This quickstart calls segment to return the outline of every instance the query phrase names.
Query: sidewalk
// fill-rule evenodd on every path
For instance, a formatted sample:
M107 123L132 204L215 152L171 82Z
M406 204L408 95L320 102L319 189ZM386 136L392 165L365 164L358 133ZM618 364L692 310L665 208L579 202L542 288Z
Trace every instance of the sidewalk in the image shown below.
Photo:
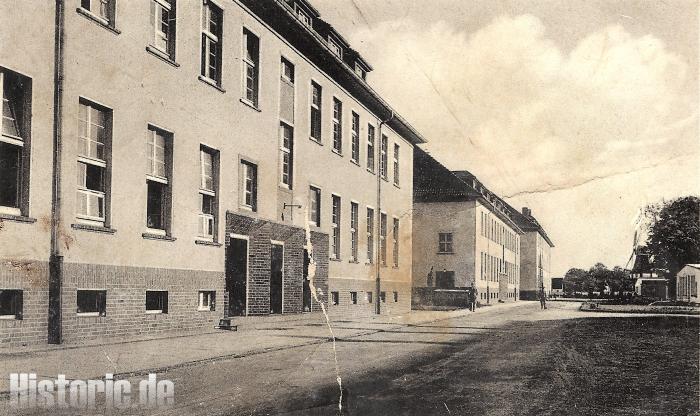
M147 340L119 342L104 345L53 347L42 350L0 350L0 398L9 391L9 373L36 373L38 378L54 378L59 374L64 374L67 379L103 379L106 373L113 373L116 378L162 372L170 369L192 365L197 363L242 357L273 351L329 342L331 337L323 314L297 315L301 318L267 323L262 322L254 328L236 332L222 331L204 334ZM472 313L467 310L451 311L414 311L400 315L386 315L355 318L338 315L331 315L331 325L336 338L352 338L410 325L419 325L453 318L466 317ZM490 314L529 303L515 302L477 309L476 314Z

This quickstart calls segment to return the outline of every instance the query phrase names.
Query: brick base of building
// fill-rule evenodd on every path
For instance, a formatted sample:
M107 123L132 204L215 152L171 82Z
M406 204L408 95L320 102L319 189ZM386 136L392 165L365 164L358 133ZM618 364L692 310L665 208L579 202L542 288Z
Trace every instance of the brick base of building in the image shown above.
M190 334L213 331L221 316L224 297L224 277L222 272L68 263L63 264L63 283L61 293L62 324L61 328L62 342L69 344L106 343L126 338L133 339ZM0 266L0 289L19 289L23 291L23 308L22 319L0 319L0 347L45 344L48 337L48 305L49 301L48 280L48 262L24 262L4 261ZM77 293L79 289L105 290L106 294L105 316L88 316L77 313ZM146 313L146 290L160 290L168 292L168 313ZM215 309L211 311L198 311L199 290L215 291Z
M532 300L530 301L538 300L538 291L534 290L521 290L520 293L520 300Z
M341 316L350 318L370 316L375 314L375 280L336 278L331 277L329 281L329 292L338 292L338 305L332 305L332 296L330 296L328 309L331 316L337 317ZM411 310L411 282L381 281L381 291L385 293L384 300L381 304L381 315L403 314ZM356 298L357 303L353 303L352 292L357 293ZM368 293L371 293L371 302L369 302ZM393 294L396 293L396 302Z
M46 343L47 339L48 323L47 317L48 309L48 290L49 268L48 262L6 260L0 260L0 289L22 290L23 296L23 311L21 319L0 319L0 347L12 347L24 345L32 345Z

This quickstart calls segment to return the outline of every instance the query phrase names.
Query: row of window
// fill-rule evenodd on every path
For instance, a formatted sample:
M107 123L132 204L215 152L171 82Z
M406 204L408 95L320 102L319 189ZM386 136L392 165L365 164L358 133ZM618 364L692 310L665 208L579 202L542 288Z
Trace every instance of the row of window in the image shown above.
M340 292L336 291L331 291L331 305L336 306L340 304ZM373 302L373 291L366 291L364 297L365 303L372 304ZM350 304L358 304L358 292L354 291L350 292ZM386 292L382 291L380 293L380 301L385 304L386 301ZM398 302L399 296L397 291L393 291L392 296L393 302Z
M285 103L280 105L280 185L292 189L294 134L294 129L292 125L294 104L287 101L293 100L295 84L295 66L284 58L281 58L281 75L280 94L281 100ZM310 121L310 138L319 143L323 142L322 134L323 112L323 89L318 83L311 81L311 97L309 113ZM338 97L333 97L332 126L332 151L339 155L343 155L344 143L344 120L343 103ZM351 111L351 146L350 161L359 166L361 165L360 155L361 151L361 121L358 113ZM377 148L375 144L376 128L368 122L366 141L366 168L371 173L375 173L375 160ZM379 153L379 170L381 178L388 181L389 145L389 138L383 134L381 138ZM394 143L392 151L393 175L393 184L400 187L400 158L401 152L399 143Z
M87 224L109 227L111 161L111 130L112 110L81 98L79 116L79 149L77 157L78 171L76 210L77 218ZM147 206L145 224L149 231L155 234L170 235L172 210L173 140L173 133L162 128L149 124L146 128L145 150L147 161L145 176L147 199ZM219 151L201 144L198 157L200 178L197 193L199 201L197 234L199 238L215 241L218 221L219 171ZM257 165L249 160L241 159L239 169L240 186L239 184L240 206L253 211L257 211Z
M481 214L480 232L482 236L491 240L498 244L505 246L505 248L515 253L519 253L519 236L487 213L482 211Z
M494 292L490 293L481 293L480 295L480 299L484 300L489 299L499 299L500 297L499 293L497 292ZM507 298L515 298L516 294L514 293L509 292L505 294Z
M519 280L519 265L514 264L501 258L490 255L487 253L481 252L481 272L480 276L481 280L486 280L494 282L498 282L501 274L507 275L508 284L516 284Z
M340 260L341 256L342 215L342 198L335 194L331 194L331 221L330 252L331 259ZM351 250L351 262L359 262L359 235L360 231L359 220L359 206L358 202L350 201L349 232ZM366 250L366 259L368 263L374 263L375 227L375 209L368 206L366 210L365 224ZM322 198L320 188L310 185L309 192L309 222L313 225L320 227ZM386 213L379 213L379 261L382 266L387 266L387 259L388 217ZM392 217L392 263L394 267L399 267L399 232L400 222L398 218Z
M214 2L203 0L201 39L201 77L205 81L221 87L221 66L223 22L223 11ZM151 0L151 17L153 37L151 50L164 54L171 60L175 61L176 11L176 0ZM243 100L254 107L258 108L260 91L260 38L247 29L243 28L243 52L242 56L244 87ZM317 141L322 142L321 132L323 95L321 86L315 82L311 82L310 129L310 137ZM293 127L283 123L282 130L281 157L283 161L282 184L291 187L291 145L293 138ZM343 104L339 99L334 97L332 122L333 140L333 149L336 153L343 154ZM97 16L113 26L115 4L115 0L101 0L98 8L94 1L83 1L83 9ZM351 161L360 164L360 119L358 113L352 112L351 139ZM281 78L293 88L295 81L294 65L286 59L281 58ZM374 127L369 124L367 142L367 169L374 173ZM387 180L388 148L388 138L382 135L380 170L381 177ZM398 186L400 182L399 167L400 146L394 143L393 152L394 174L393 183Z
M97 316L104 317L107 313L107 290L90 290L77 290L76 312L78 316ZM2 289L0 292L0 319L23 319L23 291ZM159 313L168 314L168 291L154 290L145 290L145 312L153 314ZM197 292L197 298L198 306L197 310L202 311L215 311L216 291L202 290Z

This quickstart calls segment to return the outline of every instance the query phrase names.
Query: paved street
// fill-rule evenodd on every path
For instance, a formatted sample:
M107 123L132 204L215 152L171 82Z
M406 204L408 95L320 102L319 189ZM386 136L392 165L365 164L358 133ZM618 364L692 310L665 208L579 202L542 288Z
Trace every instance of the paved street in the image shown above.
M551 302L548 310L542 312L535 302L520 302L514 305L499 305L427 323L397 325L389 322L368 324L364 336L354 321L337 321L332 325L340 336L336 344L339 371L342 382L342 407L346 414L416 415L431 414L482 414L487 415L540 414L607 414L616 409L617 414L692 414L697 411L698 373L697 361L698 347L698 318L664 317L579 312L577 303ZM287 342L320 341L314 344L184 366L163 372L158 376L175 382L175 406L170 408L136 412L142 414L222 414L239 415L256 414L325 415L337 413L340 391L337 382L333 347L316 323L290 324L258 329L256 333L274 332L276 337L287 337ZM653 348L655 331L661 331L669 348ZM660 382L664 373L673 374L677 384ZM135 385L143 376L137 375L131 378ZM614 331L625 330L629 339ZM624 389L615 391L614 385L623 385ZM666 363L660 371L657 362Z

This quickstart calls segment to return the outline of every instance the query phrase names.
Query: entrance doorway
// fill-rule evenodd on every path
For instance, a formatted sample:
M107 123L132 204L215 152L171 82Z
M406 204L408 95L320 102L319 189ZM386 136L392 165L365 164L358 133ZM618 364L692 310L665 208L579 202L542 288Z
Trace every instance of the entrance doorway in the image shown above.
M303 312L311 312L311 293L309 275L309 269L310 259L308 250L304 249L303 254L303 295Z
M247 309L247 286L248 264L248 239L231 237L230 241L227 259L226 284L226 289L229 294L229 316L242 316L246 315Z
M273 243L271 246L271 264L270 287L270 314L281 314L283 311L283 269L284 247L282 244Z

